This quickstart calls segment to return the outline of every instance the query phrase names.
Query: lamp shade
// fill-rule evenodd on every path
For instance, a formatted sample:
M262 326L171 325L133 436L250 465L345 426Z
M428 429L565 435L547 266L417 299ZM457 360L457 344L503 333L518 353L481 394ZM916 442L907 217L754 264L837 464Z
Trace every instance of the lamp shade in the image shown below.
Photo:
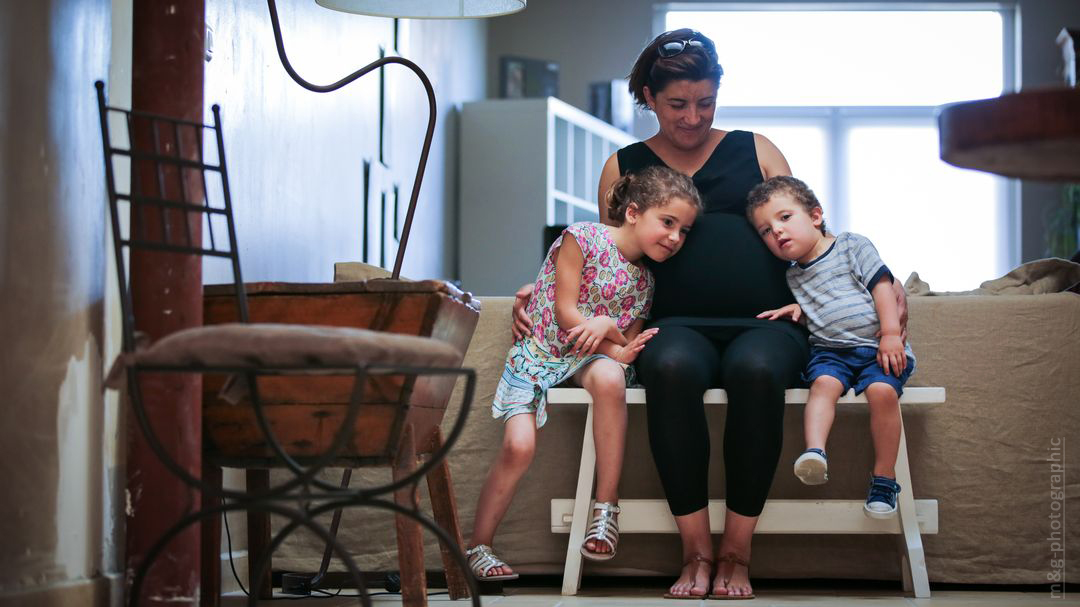
M334 10L364 15L400 18L471 18L500 16L520 11L526 7L527 0L315 0L319 5Z

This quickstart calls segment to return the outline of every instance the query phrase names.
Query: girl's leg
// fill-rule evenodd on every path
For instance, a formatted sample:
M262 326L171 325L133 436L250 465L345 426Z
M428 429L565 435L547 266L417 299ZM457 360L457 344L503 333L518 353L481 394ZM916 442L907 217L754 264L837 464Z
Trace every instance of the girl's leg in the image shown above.
M899 447L901 424L901 418L897 393L891 385L883 382L870 383L865 392L869 404L871 432L875 452L874 475L887 477L895 479L895 465Z
M500 451L492 465L481 491L476 511L471 540L468 545L469 548L482 544L491 545L496 528L508 509L519 482L527 470L535 453L536 437L535 414L520 414L512 417L504 423L504 437ZM509 566L491 568L487 575L499 575L513 573Z
M609 359L597 359L577 374L577 381L592 395L594 421L593 425L596 456L596 502L618 502L618 485L622 469L627 421L625 390L625 373L621 365ZM585 543L587 550L598 553L610 552L611 548L607 543L590 540Z
M732 554L744 561L750 561L751 539L771 485L782 446L784 390L797 382L808 357L807 347L781 332L763 328L749 330L736 337L726 348L721 361L722 382L729 399L724 441L727 487L727 515L725 521L725 532L718 548L719 557ZM752 593L747 567L728 560L719 564L713 586L713 594L745 595Z
M720 360L719 353L711 341L696 331L686 327L672 326L663 328L645 347L637 361L637 368L647 393L648 434L653 457L682 541L682 573L670 589L671 594L679 596L703 596L707 594L711 572L705 562L713 559L708 511L708 462L710 451L709 434L702 400L705 390L717 383Z
M825 451L827 439L834 421L836 404L843 391L843 384L836 378L826 375L822 375L815 379L811 386L804 414L804 431L805 445L806 449L815 448Z

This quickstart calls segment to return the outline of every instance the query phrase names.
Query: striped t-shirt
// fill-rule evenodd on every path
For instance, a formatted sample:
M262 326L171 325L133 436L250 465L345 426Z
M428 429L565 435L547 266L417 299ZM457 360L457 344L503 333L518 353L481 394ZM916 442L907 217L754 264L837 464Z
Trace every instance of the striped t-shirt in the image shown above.
M825 253L805 265L794 262L786 273L787 282L807 321L811 345L835 349L867 346L877 348L879 341L876 334L879 329L879 322L871 291L881 278L891 279L891 273L882 261L874 245L864 236L848 232L838 234L835 241ZM906 355L912 356L910 346L905 345Z

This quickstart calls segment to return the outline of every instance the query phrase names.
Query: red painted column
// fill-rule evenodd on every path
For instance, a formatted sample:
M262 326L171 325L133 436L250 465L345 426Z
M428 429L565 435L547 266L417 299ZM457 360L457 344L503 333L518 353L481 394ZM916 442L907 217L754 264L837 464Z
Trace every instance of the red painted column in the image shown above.
M203 121L204 0L133 0L132 107L136 110L199 122ZM126 557L129 577L142 562L153 544L181 517L199 508L199 493L171 474L149 448L135 422L129 414L127 449L127 483L128 495ZM178 330L202 324L202 283L200 258L172 253L133 251L131 261L133 303L138 330L147 333L153 341ZM201 378L194 376L173 375L144 375L141 390L148 415L159 439L173 458L197 478L201 472ZM195 605L199 600L199 528L195 525L173 541L155 562L142 588L139 604ZM173 200L181 200L180 176L167 170L160 186L153 163L143 163L132 167L144 192L156 191ZM201 186L196 172L186 171L183 177L189 203L201 204ZM153 149L153 136L148 128L137 123L133 131L136 147ZM171 216L171 233L180 237L184 230L179 217ZM195 240L200 240L201 221L188 221ZM183 154L194 159L197 149L184 143L181 147ZM144 218L150 226L163 225L157 215L149 214ZM177 145L169 133L162 133L162 140ZM182 137L193 143L194 133L182 133Z

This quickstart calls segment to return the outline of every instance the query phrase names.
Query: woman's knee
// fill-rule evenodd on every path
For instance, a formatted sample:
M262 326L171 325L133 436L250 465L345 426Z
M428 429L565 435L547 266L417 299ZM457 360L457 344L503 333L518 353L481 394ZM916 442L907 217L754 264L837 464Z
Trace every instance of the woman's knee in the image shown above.
M639 357L636 365L646 386L661 385L679 387L687 382L698 383L708 383L711 378L712 371L719 365L719 357L715 346L706 338L692 329L676 326L663 328L647 344Z
M765 356L747 356L735 359L725 365L724 374L725 386L730 387L742 386L760 388L786 388L785 382L776 366Z
M795 383L806 364L806 351L789 337L778 332L767 329L757 329L745 332L734 340L726 352L722 363L724 380L726 387L742 387L773 391L790 387Z

